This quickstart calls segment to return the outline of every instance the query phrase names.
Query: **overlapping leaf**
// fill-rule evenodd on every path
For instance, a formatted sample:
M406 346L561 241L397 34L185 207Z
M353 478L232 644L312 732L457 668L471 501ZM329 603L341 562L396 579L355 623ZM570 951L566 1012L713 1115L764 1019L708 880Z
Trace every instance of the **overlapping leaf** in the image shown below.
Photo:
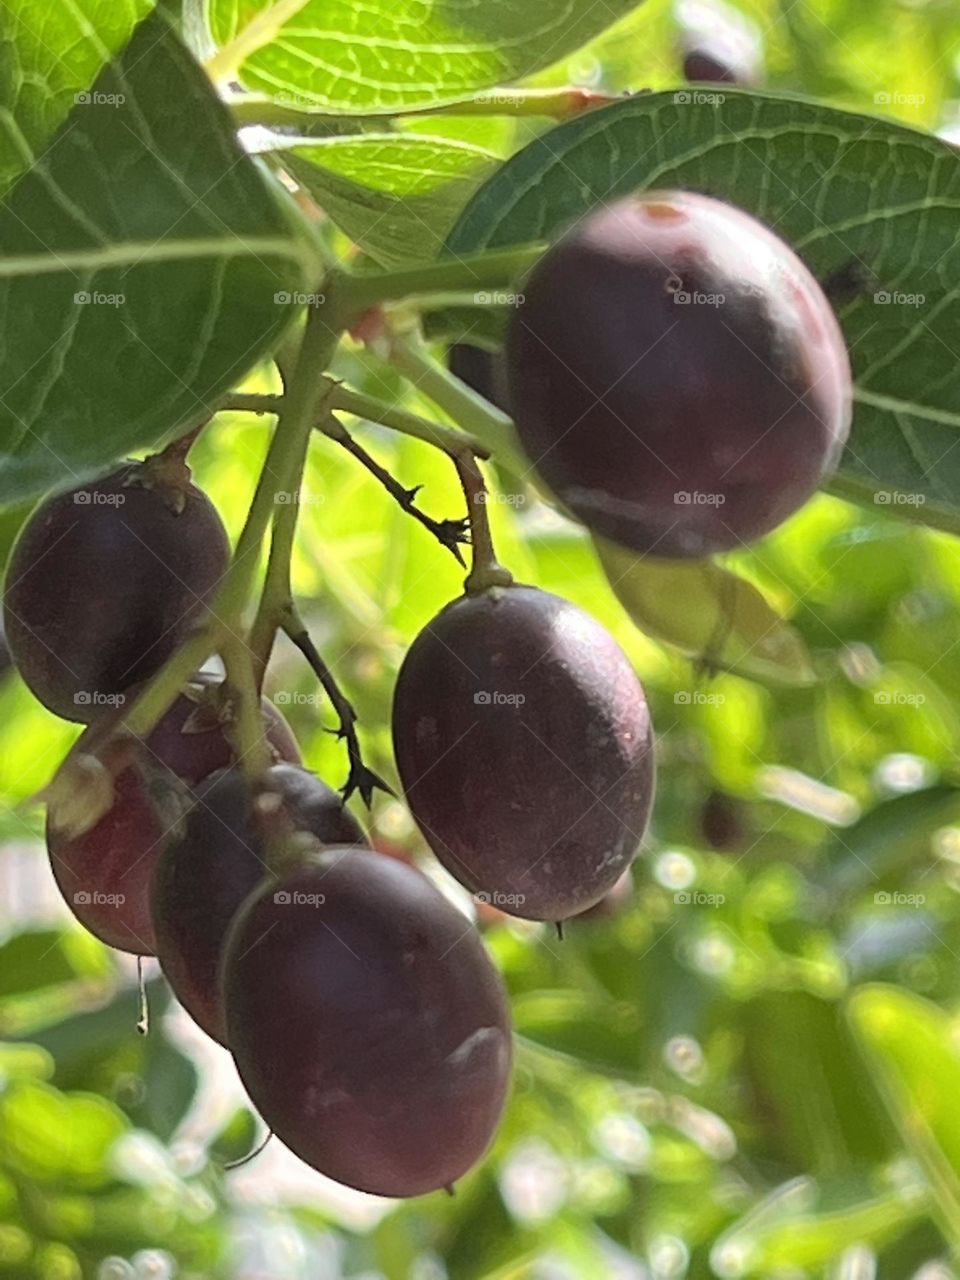
M196 419L273 343L294 310L287 299L314 279L318 268L311 241L265 173L240 148L208 81L159 15L143 23L120 59L103 70L85 102L77 103L43 161L17 181L0 211L0 501L10 502L95 469L133 448L160 443L175 428ZM190 116L203 121L202 130L185 126Z
M440 252L447 234L468 200L497 164L497 157L481 147L444 138L412 134L366 134L306 142L286 152L283 161L331 218L371 256L385 265L433 258Z
M337 111L384 112L418 105L451 102L477 91L525 77L573 52L638 5L638 0L539 0L521 3L509 0L368 0L360 5L351 0L210 0L207 14L215 43L237 54L225 58L225 72L236 75L245 87L280 98Z
M6 191L13 180L44 154L50 138L72 108L77 97L86 92L103 66L127 43L137 23L153 8L152 0L75 0L71 3L50 4L43 0L9 0L0 7L0 193Z

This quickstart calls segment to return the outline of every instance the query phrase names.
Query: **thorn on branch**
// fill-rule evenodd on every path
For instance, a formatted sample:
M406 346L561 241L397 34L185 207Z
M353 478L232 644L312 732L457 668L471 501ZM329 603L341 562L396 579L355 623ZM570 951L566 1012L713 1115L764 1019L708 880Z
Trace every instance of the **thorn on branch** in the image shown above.
M462 567L466 567L459 545L469 543L469 522L466 518L457 520L452 519L436 520L422 512L415 504L416 496L424 486L418 485L408 489L404 487L351 436L338 420L334 419L336 423L336 432L331 432L331 436L366 468L382 485L404 511L415 519L435 537L443 547L450 551Z
M345 804L356 791L361 796L367 808L371 807L374 790L379 789L390 795L395 795L391 787L378 775L364 763L356 729L357 715L352 705L340 689L330 669L316 648L306 629L300 625L283 628L291 640L307 660L329 698L338 718L338 728L329 731L346 742L349 765L349 773L345 784L341 789Z

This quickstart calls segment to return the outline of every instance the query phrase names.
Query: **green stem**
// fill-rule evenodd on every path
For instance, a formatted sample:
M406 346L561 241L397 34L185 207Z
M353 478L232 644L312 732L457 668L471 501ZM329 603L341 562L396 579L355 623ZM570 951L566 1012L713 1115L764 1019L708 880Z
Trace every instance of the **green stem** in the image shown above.
M337 281L351 322L376 305L426 294L449 293L486 293L500 289L507 289L527 273L543 254L547 244L540 242L503 250L492 250L461 256L452 256L428 264L388 271L342 272Z
M226 683L230 699L232 716L230 730L238 762L246 777L252 781L258 778L270 767L271 757L260 708L260 695L250 651L242 640L232 637L220 646L226 672Z
M122 717L117 730L141 737L147 735L189 678L227 636L239 634L258 571L260 547L277 505L276 493L291 490L316 416L331 345L335 317L328 318L325 308L313 308L309 311L296 373L282 407L249 512L230 565L204 624L172 655Z
M372 397L337 384L328 404L331 410L350 413L356 417L385 426L393 430L437 447L453 456L465 450L482 458L490 457L490 450L481 440L466 433L437 424L404 410L388 405Z
M357 418L380 425L438 448L452 455L464 449L483 459L490 457L491 450L481 441L465 432L438 424L360 392L354 391L331 379L330 384L332 389L324 404L329 411L349 413ZM233 393L224 399L220 406L221 410L253 413L259 415L280 413L284 397L275 395ZM318 421L316 429L337 439L336 433L327 421Z
M619 100L619 96L577 87L565 86L560 88L531 89L499 88L483 92L461 101L433 106L417 106L383 115L344 115L288 105L272 99L256 96L228 100L227 104L237 126L296 127L305 137L350 125L356 130L361 126L389 128L393 119L400 117L465 116L545 117L558 120L571 118L585 111Z
M462 454L454 459L466 499L471 532L472 568L463 586L468 594L477 594L493 586L510 586L513 581L512 575L496 558L487 511L487 491L478 463L472 455Z
M506 466L520 477L526 476L531 465L522 452L512 420L432 358L424 344L416 338L397 335L391 339L390 361L420 392L448 414L463 430L470 433Z

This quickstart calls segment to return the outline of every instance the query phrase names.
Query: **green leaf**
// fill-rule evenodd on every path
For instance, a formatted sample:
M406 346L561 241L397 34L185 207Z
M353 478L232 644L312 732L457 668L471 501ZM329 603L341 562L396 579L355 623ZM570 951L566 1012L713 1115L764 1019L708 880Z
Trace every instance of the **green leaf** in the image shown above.
M152 0L76 0L72 3L50 5L41 0L6 0L0 11L0 194L45 152L49 139L73 107L77 94L87 91L101 69L128 41L138 21L152 9Z
M847 1012L866 1059L905 1145L921 1166L939 1208L947 1239L960 1243L960 1115L955 1104L960 1086L960 1049L955 1021L933 1004L899 988L877 984L860 988L850 999Z
M766 683L791 686L807 686L816 680L803 639L773 608L752 584L711 561L673 561L642 555L595 537L598 555L611 587L635 624L646 634L714 667L723 668Z
M108 1102L92 1094L62 1094L51 1086L35 1082L17 1082L0 1097L0 1158L12 1169L42 1182L74 1188L96 1187L109 1180L107 1157L112 1144L127 1127L122 1114Z
M753 1275L766 1275L781 1268L818 1268L838 1257L854 1242L881 1247L897 1237L924 1212L924 1198L916 1194L908 1196L899 1192L815 1213L806 1211L814 1187L806 1180L798 1180L776 1190L718 1239L711 1253L711 1261L715 1274L730 1278Z
M0 209L0 340L3 352L3 393L0 402L0 503L96 470L130 449L161 443L175 429L195 420L275 342L294 310L274 298L304 288L320 273L314 249L287 199L235 140L228 115L164 18L156 16L142 24L121 59L98 77L89 103L77 105L43 161L17 183ZM201 124L187 129L187 116Z
M549 238L593 206L639 188L691 188L726 199L754 213L796 248L821 282L830 282L855 369L857 407L853 435L834 485L837 492L883 510L960 532L960 407L960 363L951 355L960 323L960 242L955 234L960 197L960 150L937 138L880 119L724 86L722 94L663 93L643 95L572 120L537 139L500 169L471 202L447 244L451 252L461 253Z
M437 257L455 220L473 193L499 162L492 152L471 144L426 135L390 133L326 139L306 142L285 153L284 164L335 222L372 257L386 265Z
M869 811L855 824L832 836L825 853L828 864L826 879L832 905L841 908L853 895L866 889L880 890L885 886L902 887L902 877L926 873L932 854L932 841L937 830L960 822L960 789L939 785L885 801Z
M574 51L636 7L639 0L542 0L520 3L515 0L368 0L360 5L351 0L210 0L208 11L211 34L222 52L213 65L218 78L239 80L245 88L340 112L381 112L456 101L473 92L525 77Z
M253 1112L248 1107L241 1107L235 1110L210 1143L209 1152L211 1158L220 1164L227 1164L241 1159L252 1151L258 1142L258 1122Z

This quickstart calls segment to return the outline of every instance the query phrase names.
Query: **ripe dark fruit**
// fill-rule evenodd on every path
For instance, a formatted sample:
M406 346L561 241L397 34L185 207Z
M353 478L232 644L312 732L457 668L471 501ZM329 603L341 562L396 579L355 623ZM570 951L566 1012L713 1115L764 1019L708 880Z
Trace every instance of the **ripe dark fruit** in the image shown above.
M150 897L158 958L165 975L181 1003L210 1036L226 1045L219 976L224 938L238 908L266 875L265 847L247 783L239 769L217 772L198 788L181 836L158 858ZM264 776L263 789L281 799L294 829L307 832L322 843L339 845L364 844L365 835L338 795L313 774L291 765L276 765Z
M632 860L645 829L652 798L654 770L650 719L643 690L624 653L598 623L567 601L531 587L515 586L463 597L442 610L417 637L400 669L393 709L393 732L398 771L412 812L437 857L462 884L508 914L557 922L583 911L603 898Z
M717 851L730 851L743 848L747 841L747 832L744 819L743 807L737 799L719 791L711 791L704 804L700 822L702 836L708 845Z
M738 12L719 5L693 8L681 18L683 29L681 39L684 78L693 83L704 82L757 86L763 82L763 49L759 31Z
M683 63L683 73L685 78L692 83L703 82L745 84L752 84L752 79L748 78L736 67L719 57L715 53L699 47L691 48L685 55Z
M851 378L848 357L837 321L817 282L788 246L743 211L693 192L638 194L591 213L542 257L523 287L525 302L512 313L506 347L511 404L523 445L545 481L590 529L626 546L668 557L701 557L753 541L782 522L805 502L838 460L851 423Z
M155 481L149 464L130 463L83 487L45 500L30 516L15 545L6 575L4 620L11 653L24 680L43 704L66 719L89 721L122 698L123 693L152 675L181 643L225 572L229 549L223 525L209 499L189 483L172 490Z
M138 760L116 777L114 804L108 813L84 835L71 838L48 823L46 836L51 868L63 896L80 923L109 946L142 955L155 955L157 944L150 912L149 889L156 861L183 817L184 784L192 785L229 764L234 757L225 727L216 720L213 702L199 703L181 694L148 737ZM300 759L295 739L280 712L264 700L263 711L266 732L276 758L296 762Z
M268 885L246 902L230 933L223 972L228 1036L243 1082L265 1122L290 1149L320 1172L350 1186L379 1195L409 1197L450 1186L483 1156L498 1122L508 1084L511 1056L510 1022L504 990L475 930L419 872L393 859L351 850L333 850L312 857L278 885Z
M633 880L629 870L624 872L614 885L599 902L577 917L577 921L593 921L598 922L612 919L621 914L630 901L633 895Z
M451 372L501 410L508 412L505 369L502 355L493 353L483 348L460 342L450 348L448 361Z

